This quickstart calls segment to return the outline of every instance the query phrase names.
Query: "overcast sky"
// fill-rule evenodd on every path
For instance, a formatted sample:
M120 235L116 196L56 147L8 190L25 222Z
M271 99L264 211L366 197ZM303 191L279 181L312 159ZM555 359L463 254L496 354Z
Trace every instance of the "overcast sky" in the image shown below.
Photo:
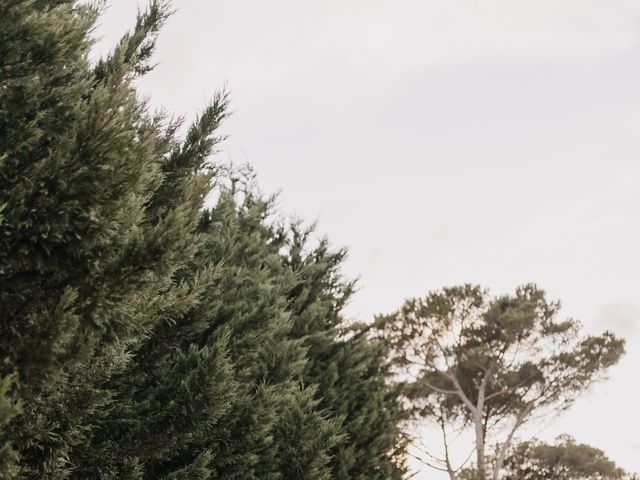
M346 274L361 277L360 289L348 312L364 320L399 307L405 297L422 295L436 288L466 282L480 283L502 294L525 282L536 282L564 304L564 315L581 319L590 332L608 328L628 338L628 354L612 372L610 381L599 385L562 418L536 426L535 432L547 439L564 432L600 448L623 467L640 472L640 428L638 367L640 359L640 3L636 0L322 0L174 0L176 11L159 38L156 69L139 83L143 93L172 112L192 118L225 82L231 91L233 115L224 128L229 137L221 157L254 165L263 192L281 191L280 206L286 212L319 221L319 231L350 251ZM103 50L134 22L136 3L129 0L111 1L97 32ZM440 478L423 468L415 479Z

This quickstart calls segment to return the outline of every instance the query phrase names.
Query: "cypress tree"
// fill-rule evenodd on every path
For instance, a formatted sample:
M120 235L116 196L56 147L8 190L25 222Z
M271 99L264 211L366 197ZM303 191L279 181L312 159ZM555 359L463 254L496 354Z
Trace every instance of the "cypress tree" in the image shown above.
M345 251L332 252L326 240L309 249L309 230L275 221L273 199L266 199L232 173L231 181L207 160L219 139L215 133L228 108L225 94L218 95L180 139L178 122L150 112L135 90L132 80L148 71L156 34L168 14L168 4L153 0L109 56L92 66L87 59L97 9L68 0L0 0L0 419L0 478L101 479L225 479L306 480L400 478L405 469L398 459L403 447L398 423L402 418L393 389L387 384L384 345L369 337L365 325L347 326L341 312L354 287L339 274ZM201 210L214 181L218 198L210 209Z
M76 453L100 433L100 419L123 406L112 380L126 370L133 350L163 318L179 315L198 295L197 288L179 281L175 275L196 253L201 241L195 233L211 173L202 164L215 139L212 135L227 105L221 96L207 110L182 145L175 137L177 125L159 114L150 113L133 88L132 79L147 71L155 34L167 15L167 5L156 0L139 16L134 30L121 41L112 54L92 68L86 57L91 44L89 33L98 14L95 8L70 1L40 1L0 2L0 203L2 210L0 257L0 449L2 478L73 478L84 462ZM138 478L142 467L134 455L119 457L123 472L113 472L114 478ZM202 364L224 358L223 345L201 354ZM138 420L132 415L125 429ZM186 365L194 359L186 358L179 360ZM98 478L89 474L75 478ZM171 201L162 199L170 193ZM179 361L172 368L181 369Z
M87 461L80 479L98 471L105 478L119 478L127 472L133 459L136 463L135 478L163 479L184 478L248 479L329 479L329 450L335 444L336 424L317 408L314 388L305 388L301 379L306 361L303 342L291 336L292 323L287 308L287 293L295 276L283 263L279 252L284 238L279 230L266 222L272 204L255 196L251 191L224 186L216 190L220 197L215 205L202 214L197 235L203 242L187 266L177 273L181 283L198 292L197 299L168 321L157 323L151 333L132 350L133 356L125 369L111 381L112 389L117 392L118 403L96 422L101 425L91 444L76 454Z
M318 385L320 407L340 421L340 440L332 450L331 478L343 480L352 479L402 479L406 473L405 456L406 439L401 429L406 416L399 402L399 389L390 383L387 346L382 340L369 334L370 326L364 323L347 321L342 312L354 292L356 282L345 280L340 271L347 253L344 249L332 250L328 241L323 239L313 248L308 247L313 228L305 229L299 224L292 224L288 249L284 261L296 273L297 283L290 293L290 307L294 320L294 335L303 339L308 347L308 362L305 375L305 382Z
M219 478L238 479L252 478L315 479L329 478L327 467L329 448L334 444L335 426L317 408L312 392L303 386L302 377L306 361L303 342L291 336L292 321L287 308L287 294L294 280L293 272L283 265L279 253L285 241L282 230L268 223L273 203L255 195L249 187L236 192L234 186L231 191L223 192L217 206L202 221L210 233L211 244L207 252L223 258L227 270L197 316L207 318L208 331L215 327L226 329L232 339L232 358L238 367L238 379L243 393L218 434L223 433L223 462L218 466ZM233 199L239 195L242 200L238 203Z

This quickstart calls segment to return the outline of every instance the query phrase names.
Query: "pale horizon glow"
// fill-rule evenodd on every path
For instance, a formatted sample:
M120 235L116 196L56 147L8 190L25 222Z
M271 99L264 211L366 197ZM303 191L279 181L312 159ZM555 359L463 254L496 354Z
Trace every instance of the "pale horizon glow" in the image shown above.
M249 162L255 169L263 192L282 191L278 201L283 212L318 221L319 232L351 250L344 273L360 279L360 290L349 307L348 315L364 320L399 307L404 299L444 286L469 282L484 285L497 294L512 291L520 283L535 282L564 304L563 315L582 319L587 331L610 329L627 338L627 355L610 373L610 381L597 385L566 414L527 430L549 440L563 432L603 450L624 469L640 472L640 456L637 367L640 360L640 214L640 93L640 2L629 0L507 0L299 1L174 0L175 12L161 33L156 54L158 67L139 82L141 91L170 112L192 118L224 83L231 90L233 114L223 129L229 134L222 155L238 163ZM113 0L100 22L98 50L105 51L135 20L136 2ZM414 464L417 480L443 478L427 468Z

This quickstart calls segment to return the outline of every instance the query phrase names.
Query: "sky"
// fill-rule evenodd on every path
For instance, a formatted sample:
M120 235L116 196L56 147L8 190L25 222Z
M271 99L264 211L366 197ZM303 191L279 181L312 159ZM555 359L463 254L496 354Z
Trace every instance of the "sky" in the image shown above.
M138 82L141 91L154 105L190 119L196 116L216 91L226 85L231 94L233 114L223 129L229 136L218 159L253 165L264 193L280 192L279 207L286 213L318 222L318 231L350 251L344 274L359 278L360 289L346 313L363 321L398 308L405 299L445 286L469 282L482 284L497 294L511 292L519 284L535 282L563 304L562 315L580 319L589 333L609 329L627 338L627 355L610 373L610 380L597 385L565 415L535 425L529 432L549 441L562 432L602 449L623 468L640 472L640 414L636 405L640 390L636 366L640 363L640 36L640 2L634 0L327 0L173 0L175 11L158 39L155 70ZM135 20L136 1L112 0L99 22L97 51L106 51ZM417 480L443 478L414 462Z

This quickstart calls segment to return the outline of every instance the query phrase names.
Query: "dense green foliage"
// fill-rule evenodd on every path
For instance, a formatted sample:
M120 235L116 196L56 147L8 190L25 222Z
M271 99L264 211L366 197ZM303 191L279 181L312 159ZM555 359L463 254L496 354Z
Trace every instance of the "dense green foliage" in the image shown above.
M385 343L371 337L365 325L348 325L341 312L354 287L339 274L345 251L333 251L326 240L313 243L310 230L279 218L272 201L261 196L245 176L216 167L208 160L219 140L215 132L226 115L227 97L219 93L181 138L179 122L149 111L132 84L135 77L148 71L156 34L167 15L167 4L154 1L109 56L92 66L87 59L97 10L70 0L0 0L0 478L55 479L399 479L404 475L404 442L399 426L403 418L395 388L390 386ZM203 208L212 189L216 200Z
M305 256L303 252L313 230L304 230L294 223L285 262L297 274L298 282L289 295L294 324L294 336L305 339L310 357L304 375L305 384L317 384L321 393L320 406L341 420L342 439L332 451L332 479L354 479L389 480L402 478L406 471L403 460L406 441L399 426L406 416L398 401L399 392L397 387L390 384L391 374L386 344L370 335L370 326L360 323L345 323L340 312L354 291L354 283L342 280L339 269L346 254L344 250L332 252L327 241L323 240Z

